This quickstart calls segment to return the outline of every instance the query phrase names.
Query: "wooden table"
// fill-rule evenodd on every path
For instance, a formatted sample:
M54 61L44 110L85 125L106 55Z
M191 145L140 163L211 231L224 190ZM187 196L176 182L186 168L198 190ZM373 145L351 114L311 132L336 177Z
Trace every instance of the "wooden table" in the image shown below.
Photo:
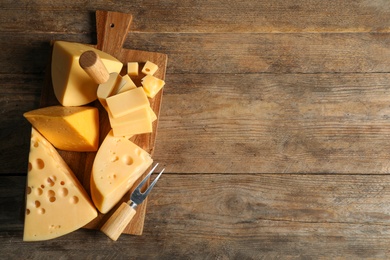
M4 1L0 2L0 135L2 144L0 148L0 259L281 259L388 258L390 253L390 2L382 0L334 1L310 0L289 1L281 0L205 1L79 1ZM65 40L96 44L95 15L96 9L133 13L133 23L124 47L169 54L168 68L154 159L167 165L167 170L150 196L143 236L124 235L115 243L98 231L82 229L52 241L28 243L22 241L23 225L22 217L30 128L22 113L38 107L46 64L49 59L50 40Z

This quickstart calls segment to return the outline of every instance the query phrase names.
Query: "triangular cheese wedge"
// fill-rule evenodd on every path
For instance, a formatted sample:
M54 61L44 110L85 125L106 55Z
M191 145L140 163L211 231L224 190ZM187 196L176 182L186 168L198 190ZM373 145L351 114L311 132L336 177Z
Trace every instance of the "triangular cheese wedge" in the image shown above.
M97 212L86 192L65 162L52 145L40 134L32 127L31 143L29 157L26 198L26 206L23 241L35 241L52 239L67 234L80 228L87 224L97 216Z
M139 177L146 171L153 161L150 155L144 150L129 140L128 137L114 137L111 129L97 152L93 165L91 176L91 196L94 203L98 210L103 213L106 213L114 207L134 184Z
M80 152L83 151L97 151L99 139L99 113L97 108L84 106L82 107L73 107L51 106L34 110L24 113L24 117L55 147L61 150L74 151Z

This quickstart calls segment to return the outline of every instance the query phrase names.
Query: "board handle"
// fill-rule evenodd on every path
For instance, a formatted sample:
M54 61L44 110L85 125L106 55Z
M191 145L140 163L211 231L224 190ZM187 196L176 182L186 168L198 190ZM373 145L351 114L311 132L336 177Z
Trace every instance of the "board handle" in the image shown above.
M136 212L136 210L127 203L123 202L120 206L113 214L108 220L101 228L101 231L113 240L116 241L130 222L134 216Z
M132 15L124 13L99 10L96 13L97 40L97 49L98 49L110 54L115 57L118 57L123 47L124 42L130 30L130 25L132 21Z

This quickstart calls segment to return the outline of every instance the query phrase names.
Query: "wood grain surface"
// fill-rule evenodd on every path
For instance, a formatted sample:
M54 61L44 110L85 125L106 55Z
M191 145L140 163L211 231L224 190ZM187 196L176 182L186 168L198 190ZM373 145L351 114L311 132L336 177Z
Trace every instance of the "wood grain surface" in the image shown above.
M390 191L390 120L390 2L384 0L330 1L311 0L287 1L246 0L242 1L99 1L5 1L0 2L0 136L2 141L0 179L0 257L6 259L279 259L389 259ZM154 160L167 164L166 171L154 189L149 199L142 236L123 235L114 243L99 231L82 229L52 241L26 243L22 241L23 225L22 217L30 127L21 114L38 107L52 40L65 40L97 45L95 11L99 9L133 14L131 30L123 44L126 49L163 53L169 56L165 80L164 94L154 152Z

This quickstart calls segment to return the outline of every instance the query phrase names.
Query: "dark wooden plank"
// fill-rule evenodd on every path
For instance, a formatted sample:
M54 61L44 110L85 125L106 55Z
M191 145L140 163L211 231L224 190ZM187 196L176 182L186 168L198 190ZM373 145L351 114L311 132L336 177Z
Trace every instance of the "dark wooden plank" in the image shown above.
M381 73L377 74L354 74L347 74L211 74L207 75L199 74L167 75L168 84L165 89L165 101L162 107L158 137L156 144L155 159L167 163L173 172L188 173L359 173L389 173L390 127L389 115L390 75Z
M209 34L195 33L186 34L162 33L149 34L131 33L127 37L124 48L169 54L169 61L167 73L308 73L318 73L322 72L331 73L364 72L370 73L377 72L389 72L390 64L390 33L362 34L342 34L338 33L310 34L300 33L292 34L252 33L254 34L218 33ZM85 34L75 34L71 35L57 34L0 33L0 48L8 51L0 52L0 73L43 73L49 56L49 41L54 39L91 43L96 42L95 38ZM13 38L13 44L9 45L8 38Z
M270 1L266 0L254 1L248 0L228 2L221 0L205 0L194 2L189 0L179 1L121 1L109 2L101 0L88 2L78 0L69 2L49 1L42 1L32 4L28 2L17 2L9 0L1 2L0 15L0 31L25 31L79 33L94 31L95 27L91 22L95 11L100 9L128 13L132 13L135 19L133 27L135 31L150 32L229 32L233 31L240 32L316 32L320 31L355 32L389 31L390 25L389 17L390 13L390 6L388 2L383 0L353 0L339 1L301 0L292 2L280 0Z
M113 242L100 232L82 229L57 239L49 241L30 243L22 243L22 222L17 220L24 191L25 177L1 177L0 218L0 242L2 246L0 253L3 257L10 258L15 257L33 259L55 257L86 259L99 258L141 258L156 259L189 258L193 259L222 258L230 259L289 258L359 258L363 257L386 258L390 252L388 245L390 238L389 223L390 175L284 175L280 174L248 175L180 175L167 173L161 178L150 197L143 236L122 235L117 242Z

